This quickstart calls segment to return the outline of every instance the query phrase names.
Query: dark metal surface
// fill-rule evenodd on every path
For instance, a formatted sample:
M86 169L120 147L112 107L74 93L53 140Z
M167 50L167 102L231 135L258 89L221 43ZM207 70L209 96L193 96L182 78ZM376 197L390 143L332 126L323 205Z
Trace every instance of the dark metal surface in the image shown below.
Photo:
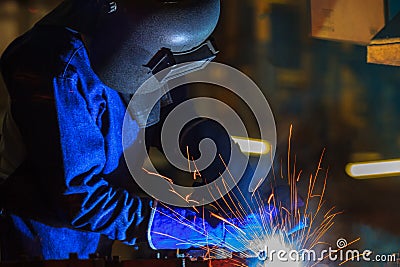
M70 267L139 267L188 267L234 267L247 266L245 260L235 259L215 260L193 261L183 258L185 259L154 259L122 261L107 261L103 259L77 260L78 259L60 260L38 261L29 261L7 262L0 263L0 267Z

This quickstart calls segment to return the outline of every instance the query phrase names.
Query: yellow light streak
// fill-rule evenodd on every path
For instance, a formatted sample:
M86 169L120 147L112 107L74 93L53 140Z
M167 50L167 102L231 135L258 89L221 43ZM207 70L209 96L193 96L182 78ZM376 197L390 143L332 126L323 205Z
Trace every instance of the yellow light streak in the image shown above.
M270 148L271 146L269 142L264 140L258 139L248 138L236 136L231 136L232 140L239 145L240 150L244 153L250 154L263 155L267 154L270 152Z
M374 161L354 163L350 163L346 165L346 173L350 176L357 179L361 179L378 178L391 176L400 175L400 159L393 159L389 160Z

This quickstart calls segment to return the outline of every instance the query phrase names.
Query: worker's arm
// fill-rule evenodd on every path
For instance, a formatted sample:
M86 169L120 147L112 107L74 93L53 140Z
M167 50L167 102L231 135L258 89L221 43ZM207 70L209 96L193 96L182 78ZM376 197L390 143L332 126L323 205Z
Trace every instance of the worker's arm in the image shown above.
M85 82L76 75L68 78L55 78L48 94L43 92L23 97L18 96L14 99L12 107L16 121L23 135L28 151L27 161L32 170L31 174L48 203L57 214L62 219L64 226L79 230L98 232L107 236L111 239L118 240L131 244L146 231L151 208L151 201L134 196L122 187L111 185L106 176L110 176L113 168L106 165L119 160L122 164L122 148L117 147L111 151L106 143L118 137L115 133L118 123L106 109L120 108L109 99L107 101L91 88L86 88ZM129 175L122 177L128 185L132 180ZM121 142L114 142L122 146ZM97 101L96 105L90 102Z

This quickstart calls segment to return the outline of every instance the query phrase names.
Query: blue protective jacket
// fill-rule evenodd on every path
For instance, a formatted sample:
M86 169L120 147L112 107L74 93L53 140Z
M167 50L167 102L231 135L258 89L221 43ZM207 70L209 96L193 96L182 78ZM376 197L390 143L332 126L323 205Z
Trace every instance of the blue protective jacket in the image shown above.
M3 213L0 225L3 254L10 260L22 254L33 256L41 256L47 259L67 258L69 252L77 252L81 258L99 250L101 237L122 241L128 244L135 244L140 238L145 238L152 201L146 198L141 198L134 194L135 186L125 164L123 153L124 146L130 146L135 142L139 129L134 119L131 120L131 143L123 145L121 139L122 124L126 108L124 98L117 92L103 84L91 69L87 53L79 33L64 27L38 25L14 41L7 49L1 59L1 71L11 99L11 113L20 131L27 150L26 160L17 170L1 187L1 202Z

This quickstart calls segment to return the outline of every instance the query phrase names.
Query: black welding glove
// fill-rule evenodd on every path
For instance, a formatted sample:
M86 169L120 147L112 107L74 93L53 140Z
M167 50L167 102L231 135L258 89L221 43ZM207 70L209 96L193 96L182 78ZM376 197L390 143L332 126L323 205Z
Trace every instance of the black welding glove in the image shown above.
M210 119L199 118L192 121L185 126L181 132L180 137L180 147L183 154L189 153L194 160L200 157L199 145L200 141L208 138L213 140L216 146L217 154L212 163L205 169L201 171L201 182L197 182L193 185L202 185L210 183L219 177L225 170L230 158L242 158L247 161L247 165L243 174L238 174L241 170L229 169L231 176L240 179L237 185L231 190L229 194L218 200L217 202L227 213L231 213L230 207L236 211L242 211L242 213L253 213L258 211L262 202L267 202L269 197L273 192L274 196L272 203L277 206L282 206L290 210L293 201L291 197L290 189L287 183L282 182L279 184L274 180L272 171L267 177L257 177L255 170L258 158L256 157L247 158L241 151L239 146L234 143L232 139L221 125L215 121ZM249 192L249 186L253 179L253 177L260 181L265 178L263 182L258 185L258 190ZM296 203L299 208L303 202L299 196ZM224 179L230 179L230 177L224 177ZM275 165L275 168L280 167Z
M229 194L220 199L215 203L228 213L232 213L229 207L236 211L241 210L247 213L251 213L252 209L256 208L253 202L252 196L254 197L253 193L249 192L249 186L254 174L254 169L252 165L241 151L238 145L233 143L232 139L221 125L215 121L210 119L199 118L192 121L185 126L181 132L179 141L182 154L189 154L191 159L197 160L200 156L199 145L201 141L207 138L212 139L216 146L217 154L211 164L205 169L200 171L201 177L201 182L197 182L193 185L202 185L210 183L219 177L225 171L226 167L229 163L230 158L242 158L248 162L243 173L243 170L229 169L230 174L223 179L231 179L233 178L240 179L238 183ZM263 198L267 198L271 191L271 187L268 181L264 181L262 193ZM244 174L238 174L239 171Z

